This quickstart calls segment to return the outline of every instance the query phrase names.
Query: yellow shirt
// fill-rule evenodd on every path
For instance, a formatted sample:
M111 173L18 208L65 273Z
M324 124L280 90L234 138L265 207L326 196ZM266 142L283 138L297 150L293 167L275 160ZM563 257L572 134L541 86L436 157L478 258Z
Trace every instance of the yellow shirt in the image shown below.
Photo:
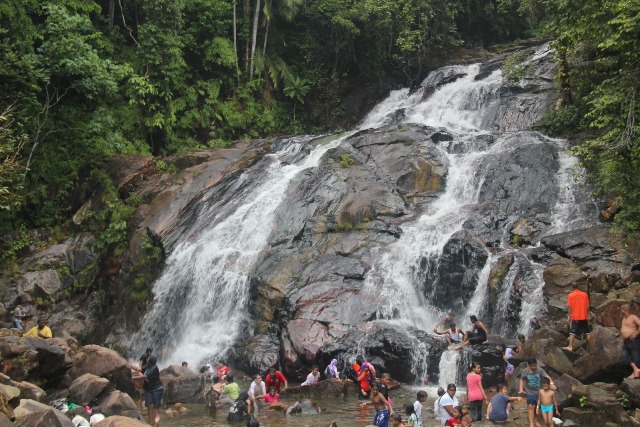
M24 336L35 337L39 337L38 333L40 332L43 335L47 338L52 338L52 334L51 330L48 326L44 326L40 331L37 326L35 326L26 333L25 332Z

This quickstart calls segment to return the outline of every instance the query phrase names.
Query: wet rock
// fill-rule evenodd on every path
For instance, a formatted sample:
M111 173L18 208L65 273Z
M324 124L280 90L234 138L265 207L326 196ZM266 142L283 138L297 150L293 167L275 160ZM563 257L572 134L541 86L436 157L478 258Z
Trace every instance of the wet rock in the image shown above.
M298 401L287 409L286 414L288 416L295 414L315 415L320 414L322 410L318 402L312 400L306 399Z
M31 412L18 419L15 424L16 427L38 427L42 426L53 427L74 427L74 425L68 417L59 411L48 407L36 412Z
M482 242L466 231L459 231L454 234L445 245L441 257L437 260L430 260L425 262L425 270L430 271L429 262L435 262L434 274L428 275L423 285L427 295L431 295L431 301L437 308L456 311L462 309L465 301L469 301L474 292L478 277L488 258L488 253Z
M340 398L346 395L348 384L350 384L336 378L332 379L319 381L318 383L307 386L289 387L285 390L281 391L280 395L283 399L289 396L295 397L296 396L301 396L309 398L317 398L324 397Z
M470 345L463 347L460 351L460 356L458 360L456 384L466 384L466 376L472 363L480 363L482 371L481 372L483 377L482 381L483 387L487 388L496 386L500 384L504 383L504 364L502 354L495 346L477 345Z
M124 416L109 416L93 426L98 427L148 427L149 425L145 422L139 420Z
M82 406L88 405L95 399L104 393L110 392L113 388L108 379L99 377L93 374L87 373L75 379L69 388L69 397L71 401Z
M97 345L88 345L83 347L73 359L73 367L69 372L72 378L77 378L88 373L108 379L113 384L116 389L132 394L136 392L131 377L131 370L127 361L114 351Z
M161 380L165 388L163 398L166 404L172 404L177 402L182 403L204 403L205 376L193 373L191 370L180 366L172 365L168 368L164 369L160 372Z
M277 366L279 359L279 355L280 345L277 338L271 335L261 335L253 338L247 346L248 360L248 371L253 372L267 372L271 366Z
M118 390L115 390L107 395L104 399L100 401L99 405L102 413L108 417L121 415L130 419L134 418L137 419L142 419L139 409L133 400L129 395Z

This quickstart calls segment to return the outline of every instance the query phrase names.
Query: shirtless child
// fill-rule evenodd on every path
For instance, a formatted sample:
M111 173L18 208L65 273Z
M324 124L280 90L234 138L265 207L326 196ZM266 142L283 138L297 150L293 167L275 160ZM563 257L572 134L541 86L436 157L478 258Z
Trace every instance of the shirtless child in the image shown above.
M623 339L623 356L626 362L629 363L633 370L632 374L627 378L640 378L640 339L637 338L640 333L640 318L630 312L630 304L623 304L620 309L624 317L623 318L620 330L620 334Z
M374 418L374 425L377 427L388 427L389 423L390 416L393 415L393 411L392 407L385 398L379 391L379 385L375 381L371 387L371 394L370 398L373 405L376 411ZM365 402L361 404L361 407L364 407L370 403Z
M550 383L547 378L542 378L542 388L539 392L536 414L542 414L543 421L545 426L550 427L554 427L553 417L554 413L559 416L560 416L554 390L550 390Z

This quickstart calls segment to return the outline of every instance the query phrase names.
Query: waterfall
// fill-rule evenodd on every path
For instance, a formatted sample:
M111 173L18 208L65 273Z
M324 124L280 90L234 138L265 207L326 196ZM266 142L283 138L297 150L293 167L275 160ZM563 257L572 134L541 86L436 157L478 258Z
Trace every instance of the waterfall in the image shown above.
M531 260L531 248L512 245L511 227L520 219L534 222L541 236L586 226L595 206L588 199L574 159L565 152L568 143L524 129L540 118L530 114L525 120L510 122L519 112L517 96L523 90L511 90L516 83L503 81L501 70L474 65L444 67L431 73L416 90L402 89L393 91L364 118L355 131L406 123L418 124L444 137L428 141L430 153L439 159L446 171L441 192L414 205L407 201L411 214L396 221L403 231L395 242L367 248L367 271L361 293L379 296L375 322L385 322L415 338L408 368L419 380L430 372L427 359L428 346L412 335L414 329L430 332L445 312L454 310L459 328L468 329L468 315L476 314L490 326L490 333L529 332L528 319L544 312L542 266ZM184 229L171 247L163 273L154 286L154 309L145 316L141 330L131 339L130 348L168 346L170 364L185 360L192 364L224 355L238 342L247 342L249 337L252 297L256 286L251 280L252 269L272 249L271 240L289 239L287 220L278 218L290 186L305 172L319 166L326 152L344 143L344 149L355 150L346 136L318 138L298 137L279 143L280 148L220 188L215 188L203 196L189 226ZM458 352L445 351L439 362L440 383L459 383L469 361ZM492 272L504 256L513 256L513 263L500 281L498 294L492 296ZM447 245L456 239L462 261L455 266ZM366 354L367 349L359 342L344 355ZM449 268L459 268L461 283L454 283ZM456 290L445 298L437 297L444 288ZM496 308L489 309L489 298L496 298ZM531 60L549 54L543 48ZM541 181L549 191L536 188Z
M153 310L145 316L141 329L131 340L130 347L139 350L147 346L154 347L159 355L159 345L168 347L168 359L163 362L178 364L185 360L192 366L216 356L221 356L246 333L247 327L250 286L248 273L255 262L269 247L269 237L277 219L274 213L284 198L289 183L302 171L317 166L325 152L339 145L342 139L338 138L329 143L315 147L309 155L298 161L301 146L299 138L293 140L280 151L265 157L258 166L244 173L228 192L232 200L228 203L211 201L205 203L208 207L177 243L167 259L162 275L155 284Z

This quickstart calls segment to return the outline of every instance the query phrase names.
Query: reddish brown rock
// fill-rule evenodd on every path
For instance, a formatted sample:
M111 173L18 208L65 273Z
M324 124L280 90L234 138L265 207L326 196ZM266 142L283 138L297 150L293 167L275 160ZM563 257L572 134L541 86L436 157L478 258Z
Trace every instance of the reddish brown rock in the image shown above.
M93 426L96 427L147 427L150 425L145 422L127 417L123 416L110 416L101 421Z
M136 393L131 377L131 370L127 361L114 351L107 348L95 345L89 345L83 347L75 357L73 363L73 367L70 372L71 378L77 378L88 373L108 379L117 389L130 394Z

